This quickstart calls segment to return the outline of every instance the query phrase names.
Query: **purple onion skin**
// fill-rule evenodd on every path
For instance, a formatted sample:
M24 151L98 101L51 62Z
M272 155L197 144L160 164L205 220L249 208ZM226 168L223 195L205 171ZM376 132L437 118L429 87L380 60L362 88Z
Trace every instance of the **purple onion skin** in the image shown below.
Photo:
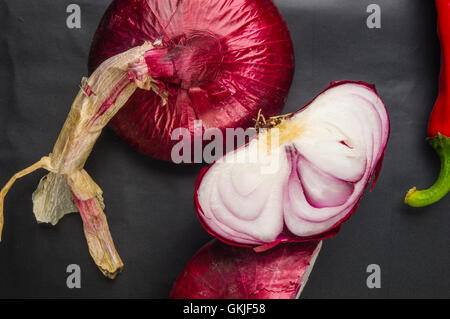
M198 251L188 264L175 283L170 295L170 299L291 299L296 298L301 288L301 282L312 260L314 253L318 247L320 242L316 241L300 244L291 244L281 245L263 253L256 253L252 249L246 248L229 246L217 240L213 240Z
M146 41L154 42L160 39L163 47L168 49L166 55L152 60L152 75L161 82L161 87L169 92L168 104L163 107L160 97L152 92L138 90L109 124L126 142L139 151L151 157L170 161L172 147L178 142L171 140L171 134L175 128L187 128L194 135L194 120L201 120L205 128L247 128L253 125L259 110L267 117L279 114L285 104L292 80L294 69L294 53L289 31L278 10L271 0L236 0L228 1L192 0L188 1L170 0L114 0L102 20L94 37L89 58L90 73L108 58ZM174 65L173 73L168 77L165 71L168 60Z

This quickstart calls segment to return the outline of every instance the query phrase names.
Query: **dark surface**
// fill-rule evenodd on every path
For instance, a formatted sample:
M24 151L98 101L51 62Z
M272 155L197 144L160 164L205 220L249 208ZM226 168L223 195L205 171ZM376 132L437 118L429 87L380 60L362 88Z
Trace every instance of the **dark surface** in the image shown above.
M290 28L295 45L297 63L295 80L285 112L295 111L335 80L360 80L375 83L391 115L392 131L383 171L375 190L364 198L360 208L337 237L326 241L304 294L303 298L433 298L450 297L450 197L431 207L422 209L407 208L403 203L404 194L412 186L426 187L433 182L439 169L439 163L431 148L424 141L428 116L437 93L437 79L439 64L439 44L437 39L433 1L415 0L377 0L382 10L382 29L366 28L366 8L373 1L359 0L277 0ZM114 281L103 278L90 258L78 214L67 216L55 227L36 224L32 211L31 195L44 173L40 171L17 183L7 197L4 237L0 247L0 298L28 297L62 298L73 297L129 297L166 298L172 284L188 260L210 237L200 226L193 211L192 194L194 181L201 167L178 166L149 159L134 151L106 128L88 162L87 169L104 190L110 228L118 250L126 265L125 272ZM81 76L86 75L87 56L92 35L109 1L77 0L82 9L82 29L66 28L66 7L73 1L59 0L1 0L0 9L0 184L4 183L15 172L34 162L51 150L77 91ZM75 263L82 268L82 289L69 290L66 286L66 266ZM382 273L382 289L369 290L366 285L366 266L379 263Z

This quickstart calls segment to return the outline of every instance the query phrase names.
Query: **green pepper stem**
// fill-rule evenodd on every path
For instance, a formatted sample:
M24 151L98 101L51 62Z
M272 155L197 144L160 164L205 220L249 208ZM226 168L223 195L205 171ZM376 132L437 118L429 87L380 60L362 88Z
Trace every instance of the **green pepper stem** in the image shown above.
M441 170L438 178L434 185L427 189L419 191L414 187L407 194L405 200L406 204L412 207L423 207L428 206L437 202L445 196L450 190L450 138L449 138L438 133L436 137L429 139L429 142L438 154L441 161Z

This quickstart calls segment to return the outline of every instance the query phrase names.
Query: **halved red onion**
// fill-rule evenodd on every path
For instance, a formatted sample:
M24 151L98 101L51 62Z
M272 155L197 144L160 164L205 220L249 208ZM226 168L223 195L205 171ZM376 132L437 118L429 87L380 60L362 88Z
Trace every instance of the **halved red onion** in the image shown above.
M90 73L107 59L147 41L155 44L157 48L149 52L140 66L142 75L149 71L153 82L159 83L159 92L138 90L109 124L129 144L146 155L165 160L171 160L171 150L177 142L171 139L172 132L178 128L187 128L191 132L193 141L195 121L201 120L205 128L218 128L223 131L227 128L250 127L259 110L266 116L274 116L283 109L291 83L294 69L293 46L287 26L275 5L269 0L115 0L108 9L94 37L89 59ZM134 72L139 75L139 64Z
M316 241L283 245L262 253L257 253L251 249L226 245L217 240L213 240L198 251L188 264L174 285L170 295L171 299L288 299L299 298L306 284L320 250L322 242Z
M245 146L237 149L202 171L196 183L195 204L201 222L209 232L225 242L238 245L271 247L280 242L303 241L331 237L339 231L340 226L355 210L367 186L374 175L379 173L389 135L389 121L387 111L374 86L359 82L338 82L317 96L309 105L286 119L274 128L261 132Z

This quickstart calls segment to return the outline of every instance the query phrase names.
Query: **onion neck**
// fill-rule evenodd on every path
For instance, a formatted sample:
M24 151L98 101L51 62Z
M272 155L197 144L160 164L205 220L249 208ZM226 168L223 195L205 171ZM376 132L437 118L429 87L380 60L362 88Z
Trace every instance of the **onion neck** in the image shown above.
M166 46L157 47L145 53L145 62L148 68L148 72L152 79L154 79L173 84L178 85L183 89L187 90L191 88L201 87L212 83L217 79L220 72L220 65L223 61L223 53L224 49L219 37L208 32L193 31L191 33L181 36Z
M423 207L431 205L442 199L450 190L450 138L442 135L439 132L436 137L430 139L429 141L431 145L439 155L441 162L441 168L439 176L434 185L425 190L417 190L416 187L412 188L407 194L405 200L406 204L412 207Z

